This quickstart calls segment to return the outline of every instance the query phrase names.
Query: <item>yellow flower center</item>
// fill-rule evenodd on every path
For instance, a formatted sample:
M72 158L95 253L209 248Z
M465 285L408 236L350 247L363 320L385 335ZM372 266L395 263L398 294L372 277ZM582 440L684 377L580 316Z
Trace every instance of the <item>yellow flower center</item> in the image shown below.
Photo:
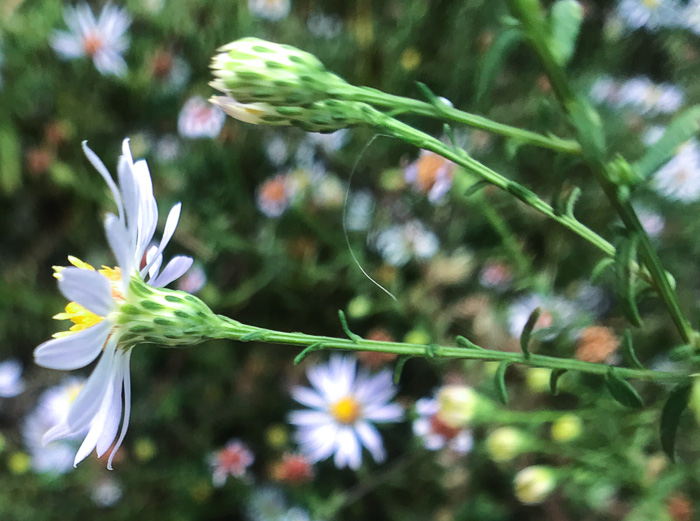
M659 7L659 0L643 0L643 4L650 9L654 9L658 7Z
M102 321L104 318L97 315L76 302L69 302L65 307L65 311L57 314L52 318L59 320L71 320L73 324L68 331L56 333L53 336L57 338L63 337L75 332L86 329ZM104 266L100 270L96 270L109 279L112 289L112 296L117 300L124 301L124 296L120 285L121 275L120 267L111 268ZM80 269L95 271L94 267L73 256L67 258L72 265ZM60 280L62 271L65 267L54 266L54 277Z
M351 396L346 396L331 405L330 411L334 418L339 422L343 424L352 424L360 417L360 404Z

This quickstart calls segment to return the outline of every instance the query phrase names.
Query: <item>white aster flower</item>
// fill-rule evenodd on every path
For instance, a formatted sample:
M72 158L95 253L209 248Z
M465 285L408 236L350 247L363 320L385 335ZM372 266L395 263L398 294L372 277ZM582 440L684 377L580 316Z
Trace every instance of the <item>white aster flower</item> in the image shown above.
M437 252L439 247L439 241L436 235L425 227L423 223L417 220L412 220L400 225L392 225L377 233L374 238L374 247L388 264L399 267L409 262L411 258L426 259L432 258Z
M7 398L16 396L24 391L25 386L21 376L22 374L22 365L18 360L10 359L0 363L0 397Z
M539 306L541 313L532 331L539 331L539 338L546 340L551 340L565 327L571 324L577 313L577 307L571 302L563 298L554 296L547 296L534 293L518 298L509 306L507 320L510 333L515 339L520 337L527 322L533 311Z
M248 5L251 12L254 16L272 21L278 21L286 18L290 11L290 0L248 0Z
M392 382L392 373L388 370L372 375L356 368L356 361L349 356L333 355L327 364L314 366L307 371L307 376L313 388L295 387L291 393L295 400L312 409L293 411L289 417L289 422L297 426L296 439L302 451L308 456L310 461L315 462L334 456L334 463L337 468L349 467L354 470L358 469L362 460L362 446L367 448L376 462L384 461L385 455L381 436L372 423L398 422L403 418L403 410L398 404L390 403L397 390Z
M210 458L210 465L212 468L212 482L214 486L219 487L223 486L230 475L239 478L244 476L248 467L254 462L254 456L246 444L239 440L231 438L223 448L213 453Z
M174 233L180 214L180 203L174 205L168 216L162 239L158 245L150 247L158 221L158 211L148 167L144 160L133 162L128 140L124 140L118 167L119 188L99 158L83 143L84 153L107 183L115 199L119 216L109 213L105 220L106 235L120 267L96 269L74 257L68 257L73 267L55 267L60 291L70 300L63 312L54 317L61 320L69 319L74 323L69 331L55 334L53 339L38 346L34 352L36 364L53 369L70 370L84 367L100 357L99 361L85 385L73 402L64 420L45 434L44 443L72 436L87 430L87 434L75 457L74 466L96 449L99 458L116 442L108 460L108 469L127 431L130 412L130 379L129 362L134 339L127 341L123 338L124 333L135 334L126 328L122 310L137 281L157 288L168 284L185 273L193 263L190 257L175 256L161 272L162 252ZM145 267L139 268L145 256ZM121 433L116 437L121 422Z
M454 163L433 152L421 150L419 157L404 169L404 176L406 181L417 191L427 194L429 201L434 204L439 202L452 186L454 175Z
M692 139L680 146L675 156L657 171L654 175L652 183L655 190L663 196L669 199L689 203L700 199L700 144L696 139Z
M59 384L44 391L37 401L37 405L25 418L22 427L22 433L25 446L31 458L32 469L38 473L62 474L72 469L78 443L78 438L85 435L87 429L81 432L76 433L75 436L45 444L42 441L47 432L63 421L66 417L71 405L84 385L84 379L69 377Z
M93 485L90 495L92 500L96 506L103 508L114 506L123 496L123 487L120 482L110 476L98 480Z
M306 139L325 153L330 154L339 150L345 145L349 137L349 129L345 128L329 133L308 132L306 135Z
M678 27L683 21L681 8L677 2L673 0L622 0L618 3L617 10L617 14L629 29L634 30L644 27L650 30L654 30L666 27Z
M666 83L658 84L653 83L649 78L643 77L635 77L626 81L619 87L618 96L618 104L622 107L629 107L636 111L641 115L653 116L659 114L671 114L676 112L681 106L684 99L684 95L681 89L674 85Z
M415 407L418 416L413 423L413 431L415 435L421 438L426 449L433 451L447 448L457 453L464 454L470 452L473 446L473 437L470 430L463 427L456 427L443 420L440 415L440 405L437 399L422 398L417 401Z
M352 231L363 231L368 229L371 223L375 204L371 191L362 189L352 193L348 194L346 207L345 222L347 230Z
M127 72L127 66L122 56L129 46L129 41L125 33L131 23L131 19L124 10L109 4L105 5L97 20L87 3L81 3L74 7L68 6L64 9L64 20L70 31L54 31L50 39L51 46L56 51L60 58L68 60L87 56L91 58L100 73L121 76Z
M212 105L203 98L199 96L193 96L187 100L182 109L178 118L178 131L182 137L193 139L200 138L216 138L220 133L225 121L225 113L217 106Z
M307 18L307 28L311 34L317 37L330 40L336 38L340 33L342 29L342 19L336 15L328 15L318 11L315 11Z

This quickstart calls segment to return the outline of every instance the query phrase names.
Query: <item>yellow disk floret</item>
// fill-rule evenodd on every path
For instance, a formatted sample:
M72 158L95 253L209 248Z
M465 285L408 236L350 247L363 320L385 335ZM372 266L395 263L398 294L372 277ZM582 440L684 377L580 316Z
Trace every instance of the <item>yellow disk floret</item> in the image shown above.
M331 405L331 409L330 411L334 418L339 422L346 425L353 424L360 417L361 411L361 405L351 396L346 396Z

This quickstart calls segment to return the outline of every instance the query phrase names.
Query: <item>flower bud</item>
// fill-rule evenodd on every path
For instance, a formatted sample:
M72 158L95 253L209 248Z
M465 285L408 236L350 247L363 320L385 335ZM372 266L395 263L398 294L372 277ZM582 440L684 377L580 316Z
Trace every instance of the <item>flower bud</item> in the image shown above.
M437 397L439 408L438 415L443 422L452 427L461 428L466 426L474 420L478 418L482 418L490 413L493 409L492 403L486 398L482 396L470 387L462 385L449 385L444 387L438 392Z
M502 427L493 431L486 439L486 446L489 454L494 461L499 462L508 462L526 450L528 444L526 435L521 431L512 427Z
M288 45L282 45L251 37L237 40L220 48L219 53L212 60L211 67L220 84L218 88L242 103L266 102L273 105L292 106L300 106L331 98L333 90L347 88L348 84L341 78L325 69L324 65L313 55Z
M573 440L579 437L582 431L582 422L580 417L575 414L565 414L558 419L552 424L551 433L552 438L556 441L565 443Z
M514 482L515 494L519 501L526 504L537 504L543 502L550 494L554 489L556 485L556 478L553 468L546 466L531 466L523 469L516 475Z
M130 281L127 301L121 307L119 315L119 343L126 348L145 343L151 343L169 347L177 347L193 345L210 338L217 329L218 318L201 300L185 292L153 287L147 284L139 276L133 276Z

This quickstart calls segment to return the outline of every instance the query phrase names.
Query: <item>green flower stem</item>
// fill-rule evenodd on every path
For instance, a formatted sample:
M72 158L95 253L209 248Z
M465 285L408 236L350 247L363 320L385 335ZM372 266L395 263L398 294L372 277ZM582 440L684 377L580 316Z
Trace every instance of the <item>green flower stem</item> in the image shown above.
M682 312L678 298L658 255L624 191L613 180L618 176L604 160L604 146L600 137L595 135L601 130L593 126L599 119L598 115L575 94L568 81L564 68L556 59L549 44L550 39L549 26L539 0L506 0L514 16L520 20L525 33L538 55L556 96L578 132L584 158L588 163L602 187L606 195L628 229L639 236L641 257L661 298L664 302L675 326L684 342L691 344L698 342L698 335L692 328Z
M456 109L444 103L429 103L409 98L388 94L378 90L365 87L354 87L347 93L343 90L343 97L353 101L362 101L373 105L391 108L394 115L407 113L440 119L446 121L452 121L515 139L523 143L550 149L560 152L577 155L581 155L581 147L576 141L559 138L555 136L545 136L534 132L495 122L487 118Z
M555 212L552 206L541 199L533 192L519 184L508 179L487 167L467 154L464 150L452 148L439 140L410 126L375 110L372 124L404 141L411 143L418 147L432 151L475 173L488 182L510 193L520 200L583 238L611 257L615 256L616 249L612 244L571 216L566 214L560 215Z
M209 335L214 338L228 339L246 342L251 341L290 345L317 350L334 349L348 351L364 351L388 353L404 356L437 359L467 359L487 361L504 361L536 367L577 371L593 374L604 375L609 371L610 366L571 359L565 359L535 354L531 354L527 358L521 353L498 351L481 348L476 345L472 348L367 340L353 334L350 339L307 334L299 332L284 332L247 325L218 314L219 325ZM616 368L617 374L624 378L652 381L675 382L686 381L690 378L688 374L640 369Z

